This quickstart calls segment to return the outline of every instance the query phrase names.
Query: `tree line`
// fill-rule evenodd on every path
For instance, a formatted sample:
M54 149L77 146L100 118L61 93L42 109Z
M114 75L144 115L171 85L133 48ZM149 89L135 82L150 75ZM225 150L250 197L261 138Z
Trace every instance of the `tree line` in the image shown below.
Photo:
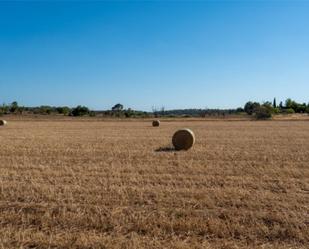
M72 108L67 106L58 106L60 107L54 106L44 105L36 107L27 107L19 105L17 101L15 101L10 104L2 104L0 107L0 115L5 115L9 114L22 115L30 114L43 115L55 115L72 116L76 117L81 116L95 116L100 115L98 116L119 117L146 117L151 115L152 113L134 110L130 108L124 109L123 105L119 103L113 106L110 110L100 111L91 110L88 107L80 105Z
M21 114L19 115L28 114L50 115L79 116L90 116L121 117L131 118L140 117L144 118L151 117L196 117L219 116L223 116L236 114L243 114L245 113L258 119L268 119L277 114L309 113L309 103L299 103L289 98L283 104L282 100L277 106L276 97L272 102L268 101L262 103L249 101L242 107L235 109L185 109L167 110L163 107L159 109L153 108L152 112L147 112L135 110L129 108L125 109L123 105L119 103L113 106L110 110L98 111L91 110L85 106L79 105L75 107L59 106L60 107L44 105L37 107L29 107L21 106L15 101L10 104L4 104L0 106L0 115L11 114Z
M304 103L299 103L289 98L287 98L284 104L282 101L277 106L276 98L274 98L273 102L267 101L263 103L255 102L250 101L246 103L244 107L244 111L249 115L253 115L258 119L268 119L272 117L272 115L277 114L283 114L304 113L308 113L309 115L309 102L308 104Z

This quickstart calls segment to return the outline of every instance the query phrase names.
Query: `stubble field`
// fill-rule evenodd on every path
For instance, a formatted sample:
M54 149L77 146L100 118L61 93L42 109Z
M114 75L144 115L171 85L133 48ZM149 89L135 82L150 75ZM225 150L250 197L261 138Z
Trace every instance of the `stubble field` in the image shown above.
M242 121L185 121L162 122L160 128L153 128L150 121L48 120L42 121L26 120L11 120L7 126L0 128L0 248L154 248L190 249L195 248L308 248L309 242L309 121L276 121L264 122ZM186 152L176 152L169 149L173 132L182 127L192 128L197 138L193 149Z

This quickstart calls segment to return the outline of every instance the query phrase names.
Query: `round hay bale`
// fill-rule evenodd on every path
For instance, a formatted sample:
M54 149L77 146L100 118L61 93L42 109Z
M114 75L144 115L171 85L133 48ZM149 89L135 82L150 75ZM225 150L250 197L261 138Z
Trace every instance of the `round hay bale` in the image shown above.
M152 126L155 127L159 127L160 125L160 121L159 120L155 120L152 122Z
M3 120L0 120L0 126L3 126L7 124L7 121Z
M189 129L182 129L175 132L172 138L172 142L176 150L187 150L191 148L194 145L195 141L195 136L193 132Z

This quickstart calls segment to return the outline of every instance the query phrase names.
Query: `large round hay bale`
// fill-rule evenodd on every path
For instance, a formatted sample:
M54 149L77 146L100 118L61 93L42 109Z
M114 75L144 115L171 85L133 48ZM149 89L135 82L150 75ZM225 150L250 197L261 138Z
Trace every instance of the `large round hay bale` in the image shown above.
M195 141L195 136L193 132L189 129L182 129L175 132L172 139L172 142L176 150L187 150L191 148L194 145Z
M160 125L160 121L159 120L155 120L152 122L152 126L155 127L159 127Z
M0 120L0 126L3 126L7 124L7 121L3 120Z

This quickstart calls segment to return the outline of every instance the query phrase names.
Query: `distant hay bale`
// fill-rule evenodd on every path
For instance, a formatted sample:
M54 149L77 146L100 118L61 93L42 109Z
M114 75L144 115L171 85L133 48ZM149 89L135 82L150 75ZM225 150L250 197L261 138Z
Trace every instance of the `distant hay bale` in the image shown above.
M0 126L3 126L7 124L7 121L3 120L0 120Z
M159 127L160 125L160 121L159 120L155 120L152 122L152 126L155 127Z
M176 150L187 150L191 148L194 145L195 141L195 136L193 132L189 129L182 129L177 131L176 131L174 135L173 134L172 142Z

